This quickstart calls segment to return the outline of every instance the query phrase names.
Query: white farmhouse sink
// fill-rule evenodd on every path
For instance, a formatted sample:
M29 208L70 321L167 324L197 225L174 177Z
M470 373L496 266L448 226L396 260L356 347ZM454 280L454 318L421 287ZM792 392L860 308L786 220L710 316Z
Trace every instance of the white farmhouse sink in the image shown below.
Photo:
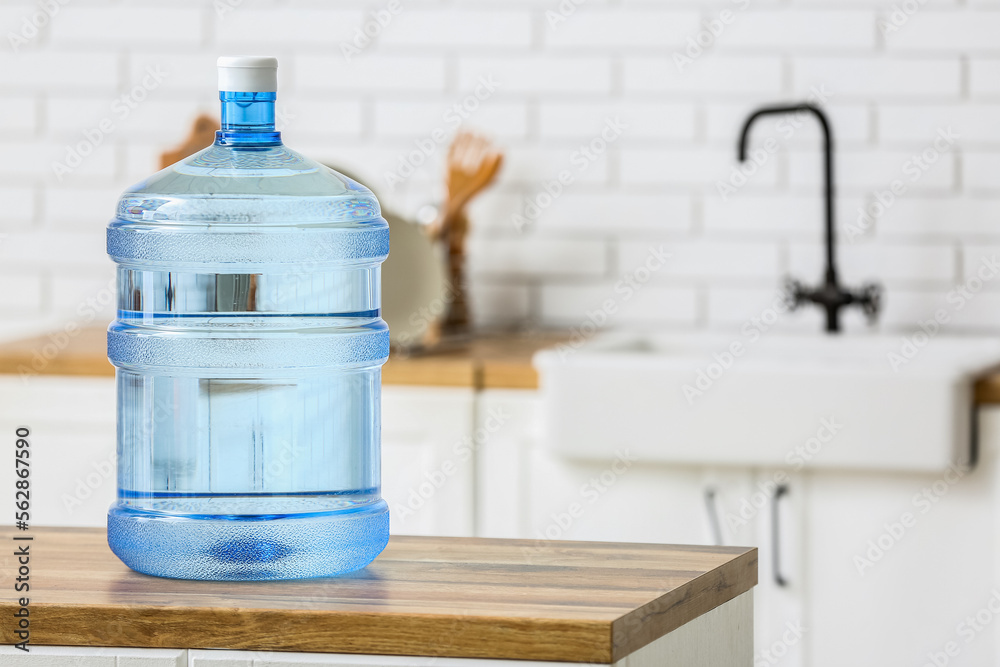
M935 336L929 339L920 334L905 349L903 336L839 335L790 336L765 333L755 341L740 336L692 335L604 335L577 349L567 346L539 352L533 361L540 373L546 446L571 458L606 458L627 447L637 460L676 463L824 468L848 468L935 471L969 463L974 456L972 425L972 388L975 378L1000 365L1000 338ZM735 341L742 345L742 355L727 357Z

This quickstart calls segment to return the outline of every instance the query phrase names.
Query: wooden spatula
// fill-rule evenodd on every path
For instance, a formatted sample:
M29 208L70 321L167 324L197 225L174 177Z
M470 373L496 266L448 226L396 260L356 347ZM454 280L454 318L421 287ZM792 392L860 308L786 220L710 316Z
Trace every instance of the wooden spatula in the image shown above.
M469 317L464 273L465 245L469 225L465 210L470 201L494 180L503 162L503 155L489 139L469 131L462 130L456 136L447 154L446 175L447 198L430 230L433 237L444 242L447 248L448 276L454 297L444 321L439 326L431 327L425 337L425 343L434 344L444 335L462 335L468 333Z

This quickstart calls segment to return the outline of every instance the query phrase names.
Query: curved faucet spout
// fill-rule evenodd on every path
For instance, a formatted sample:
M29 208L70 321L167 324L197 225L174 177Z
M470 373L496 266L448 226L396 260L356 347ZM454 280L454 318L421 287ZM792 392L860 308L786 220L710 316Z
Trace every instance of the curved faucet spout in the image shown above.
M741 162L745 161L749 131L755 120L762 116L779 114L800 113L810 113L816 117L823 131L824 174L825 238L826 252L825 283L834 284L838 283L835 255L834 224L834 186L832 130L826 114L816 106L808 103L791 105L763 107L752 113L746 120L741 131L738 149L738 157Z
M749 131L753 123L759 118L766 115L798 113L810 113L817 119L823 132L824 168L825 240L825 260L824 283L820 288L813 290L805 288L796 281L789 281L789 287L795 306L808 301L820 306L826 311L826 330L831 333L840 331L839 313L844 306L852 304L860 305L871 320L877 315L881 290L877 285L867 285L859 292L853 293L843 289L839 283L836 263L834 227L834 185L832 128L826 114L818 107L809 103L763 107L753 112L746 120L741 130L738 146L738 158L742 163L747 157L747 146Z

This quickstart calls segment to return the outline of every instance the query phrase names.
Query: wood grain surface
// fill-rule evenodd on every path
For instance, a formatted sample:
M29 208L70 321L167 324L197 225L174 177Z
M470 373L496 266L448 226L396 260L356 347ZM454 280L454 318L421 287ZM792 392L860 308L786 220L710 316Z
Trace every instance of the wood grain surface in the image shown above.
M757 579L757 551L751 548L473 539L393 536L385 552L369 568L344 577L278 582L206 582L158 579L130 571L109 552L103 529L37 528L17 535L31 535L30 592L31 641L36 644L233 649L521 659L611 663L755 586ZM14 591L7 583L0 604L0 625L5 643L13 643ZM12 547L2 549L3 580L12 582L17 567ZM0 539L13 546L14 530L3 528Z
M107 377L114 377L114 368L107 359L106 327L86 327L52 333L0 344L0 373L19 375L57 375Z
M393 354L383 368L383 384L464 387L477 389L498 388L537 389L538 376L531 363L532 355L538 350L554 345L566 339L564 334L548 332L533 334L490 335L472 339L465 344L448 346L436 351L406 356ZM102 327L88 327L69 332L53 333L0 344L0 374L56 375L114 377L114 367L107 361L106 342L106 329Z

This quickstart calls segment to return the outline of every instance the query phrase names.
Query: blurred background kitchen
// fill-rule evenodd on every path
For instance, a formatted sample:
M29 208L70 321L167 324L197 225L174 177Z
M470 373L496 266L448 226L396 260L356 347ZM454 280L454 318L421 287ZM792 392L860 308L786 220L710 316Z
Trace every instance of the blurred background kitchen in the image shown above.
M384 373L383 482L396 533L729 544L760 547L760 583L756 595L757 665L1000 665L1000 373L1000 215L1000 6L988 0L736 0L729 2L594 0L177 1L5 0L0 7L0 333L0 424L32 424L38 441L36 524L102 525L115 491L112 369L104 357L103 330L114 313L113 269L104 251L104 231L121 191L159 169L164 156L208 145L218 113L215 60L221 54L265 53L279 57L278 125L288 146L352 174L377 193L392 223L393 247L384 288L399 351ZM831 337L822 310L806 300L790 313L786 276L813 290L825 278L823 135L811 111L763 116L753 123L743 164L736 150L745 119L759 107L802 102L824 111L832 129L838 286L861 302L840 310L843 334ZM448 216L461 179L475 181L474 197ZM480 148L448 153L456 137L469 132ZM444 222L459 230L443 240L433 232Z

